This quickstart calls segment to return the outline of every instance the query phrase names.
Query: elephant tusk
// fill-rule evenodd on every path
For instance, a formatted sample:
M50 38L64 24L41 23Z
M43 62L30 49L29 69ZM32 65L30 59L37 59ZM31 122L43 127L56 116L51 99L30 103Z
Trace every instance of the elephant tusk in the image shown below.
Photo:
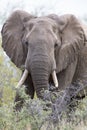
M28 75L28 70L25 69L25 70L21 78L16 87L16 88L20 88L22 86Z
M58 87L58 81L55 70L52 72L52 75L55 87Z

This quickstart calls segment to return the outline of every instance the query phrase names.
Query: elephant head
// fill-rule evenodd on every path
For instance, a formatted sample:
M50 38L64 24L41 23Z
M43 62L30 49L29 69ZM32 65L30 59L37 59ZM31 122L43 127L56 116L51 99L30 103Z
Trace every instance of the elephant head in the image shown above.
M31 15L26 12L22 11L15 11L7 20L3 26L2 31L2 46L6 52L7 54L15 64L17 67L25 69L22 77L18 85L19 86L24 83L28 75L31 75L32 81L38 97L42 98L41 92L44 88L44 90L48 90L49 88L49 82L53 83L54 80L54 85L58 87L58 83L57 79L56 74L60 73L63 70L67 68L69 64L75 60L76 55L77 57L78 52L84 44L84 34L80 24L78 20L72 15L66 15L59 17L56 15L51 15L43 17L36 17Z

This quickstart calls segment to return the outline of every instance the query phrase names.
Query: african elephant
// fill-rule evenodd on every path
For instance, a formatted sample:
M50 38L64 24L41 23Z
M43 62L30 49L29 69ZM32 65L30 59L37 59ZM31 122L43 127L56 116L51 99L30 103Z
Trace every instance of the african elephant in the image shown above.
M75 82L78 84L79 83L86 85L87 77L87 52L86 35L86 31L83 26L80 22L74 15L68 14L60 16L53 14L47 16L39 17L33 16L24 11L18 10L14 12L13 12L9 18L8 18L4 24L1 32L2 36L2 46L11 60L18 68L23 69L23 74L20 81L19 80L18 87L19 87L23 84L26 86L27 90L27 94L29 94L33 99L35 90L38 97L39 98L43 98L43 94L42 90L49 90L49 83L54 85L60 90L62 90L68 86L69 86Z

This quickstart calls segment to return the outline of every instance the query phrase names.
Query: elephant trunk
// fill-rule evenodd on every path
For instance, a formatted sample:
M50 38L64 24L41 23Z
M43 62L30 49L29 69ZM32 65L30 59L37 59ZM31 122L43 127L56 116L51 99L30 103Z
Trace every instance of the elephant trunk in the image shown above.
M41 56L40 54L40 58L39 60L38 56L34 57L33 59L34 59L31 64L30 68L31 70L31 74L33 82L37 95L39 98L43 98L43 94L44 90L48 90L49 88L49 77L51 70L51 66L49 60L50 59L46 56Z

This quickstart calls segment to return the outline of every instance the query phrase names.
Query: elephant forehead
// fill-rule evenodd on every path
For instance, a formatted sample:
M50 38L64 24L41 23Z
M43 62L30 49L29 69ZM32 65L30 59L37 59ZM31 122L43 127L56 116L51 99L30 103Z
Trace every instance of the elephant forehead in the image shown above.
M31 19L29 23L30 24L34 24L35 25L36 24L49 26L57 26L54 20L51 19L46 17L39 17L35 19Z

